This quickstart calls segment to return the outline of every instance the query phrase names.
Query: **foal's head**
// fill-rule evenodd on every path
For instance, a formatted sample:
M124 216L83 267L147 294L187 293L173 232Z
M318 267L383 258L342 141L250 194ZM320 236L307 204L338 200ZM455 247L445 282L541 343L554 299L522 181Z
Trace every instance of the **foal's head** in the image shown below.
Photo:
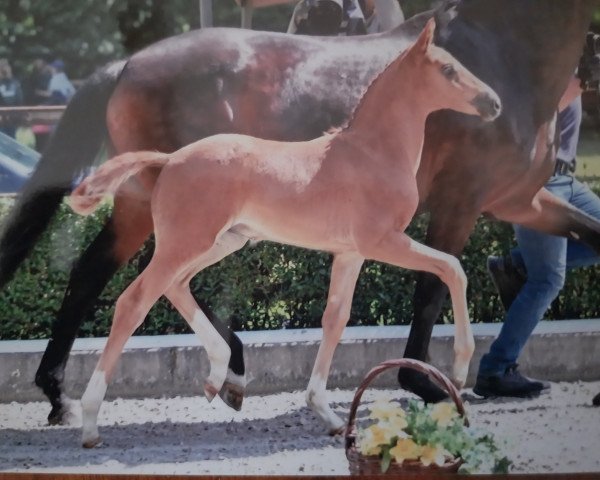
M424 101L432 105L432 110L443 109L452 109L463 113L478 115L488 122L498 117L501 111L501 102L494 90L475 76L447 51L433 44L435 21L431 18L415 43L406 54L406 60L411 62L420 74L417 90L413 95L421 95Z

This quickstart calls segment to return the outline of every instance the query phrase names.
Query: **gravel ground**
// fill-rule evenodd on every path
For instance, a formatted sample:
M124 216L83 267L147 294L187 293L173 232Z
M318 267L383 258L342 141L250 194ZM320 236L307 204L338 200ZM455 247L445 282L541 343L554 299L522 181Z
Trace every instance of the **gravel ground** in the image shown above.
M99 423L104 443L96 449L86 451L80 447L79 427L49 427L44 424L48 409L46 403L22 403L0 404L0 471L87 473L195 474L297 474L324 475L349 473L342 438L325 436L323 427L305 406L303 392L246 398L242 412L232 412L217 398L211 405L202 397L132 400L119 399L102 404ZM474 426L487 429L506 442L503 448L514 464L512 472L525 473L600 471L600 408L591 406L591 400L600 390L600 382L584 383L553 383L551 392L533 400L497 399L485 402L466 390L463 396L468 403L469 418ZM346 416L354 391L335 390L331 392L331 401L340 415ZM381 390L366 392L363 403L378 398L397 398L405 392Z

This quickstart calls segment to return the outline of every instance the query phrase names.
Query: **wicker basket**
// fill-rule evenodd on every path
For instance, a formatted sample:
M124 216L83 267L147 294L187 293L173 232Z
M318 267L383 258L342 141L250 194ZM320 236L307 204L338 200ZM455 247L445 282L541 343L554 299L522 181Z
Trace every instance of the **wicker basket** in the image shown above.
M464 420L465 426L468 426L468 420L466 416L463 403L457 390L447 377L433 367L421 361L410 359L396 359L386 361L372 369L365 377L356 392L351 406L345 434L345 440L346 456L349 462L351 475L374 475L381 474L381 459L377 456L366 456L360 453L357 447L357 434L355 420L359 403L364 392L374 378L384 371L393 368L410 368L426 374L437 384L449 394L456 406L458 413ZM462 463L462 459L458 458L441 466L434 464L425 467L419 460L405 461L399 464L393 460L386 473L395 474L422 474L456 473Z

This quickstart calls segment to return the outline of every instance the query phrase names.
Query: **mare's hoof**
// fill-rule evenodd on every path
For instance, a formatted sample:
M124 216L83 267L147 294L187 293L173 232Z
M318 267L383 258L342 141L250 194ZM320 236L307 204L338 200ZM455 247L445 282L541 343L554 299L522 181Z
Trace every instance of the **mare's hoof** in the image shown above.
M398 380L402 388L407 390L417 395L427 403L436 403L448 399L448 394L431 381L427 375L413 370L400 368L398 374Z
M52 407L52 409L50 413L47 418L49 426L50 425L62 425L63 423L64 411L62 407Z
M204 384L204 393L209 403L213 400L218 393L219 391L212 383L206 382Z
M228 381L225 381L220 391L219 390L219 395L222 399L226 405L237 411L241 410L244 397L245 390L242 386L232 383Z
M101 445L102 443L101 439L100 437L96 437L91 439L83 440L82 443L83 448L89 449L94 448Z
M594 397L593 402L592 402L594 406L600 406L600 393Z
M52 426L57 425L70 426L74 426L79 424L79 417L74 410L74 402L69 399L66 401L64 401L62 407L53 407L50 413L47 418L48 424Z

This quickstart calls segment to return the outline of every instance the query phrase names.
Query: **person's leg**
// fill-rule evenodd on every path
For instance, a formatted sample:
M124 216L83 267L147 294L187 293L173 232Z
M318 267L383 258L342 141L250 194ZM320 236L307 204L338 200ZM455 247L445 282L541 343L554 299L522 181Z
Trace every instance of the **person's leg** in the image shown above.
M523 287L508 310L507 315L499 336L493 344L489 353L482 359L480 373L487 374L500 374L509 366L515 363L520 352L530 334L561 289L564 283L566 268L566 260L567 240L561 237L542 234L526 228L515 226L515 231L521 254L528 272L527 279Z
M574 179L572 185L572 193L569 202L582 211L595 218L600 220L600 199L586 184ZM600 264L600 258L596 252L585 244L572 240L568 241L567 256L567 269L577 268Z
M563 286L566 272L567 240L561 237L543 234L536 231L515 225L515 232L519 248L511 254L515 264L522 261L527 273L525 283L508 309L506 318L499 335L481 361L475 392L485 396L499 395L526 396L539 393L545 385L541 382L530 381L518 373L515 367L517 359L533 330ZM566 199L571 198L571 183L567 177L556 181L550 187L554 193Z

